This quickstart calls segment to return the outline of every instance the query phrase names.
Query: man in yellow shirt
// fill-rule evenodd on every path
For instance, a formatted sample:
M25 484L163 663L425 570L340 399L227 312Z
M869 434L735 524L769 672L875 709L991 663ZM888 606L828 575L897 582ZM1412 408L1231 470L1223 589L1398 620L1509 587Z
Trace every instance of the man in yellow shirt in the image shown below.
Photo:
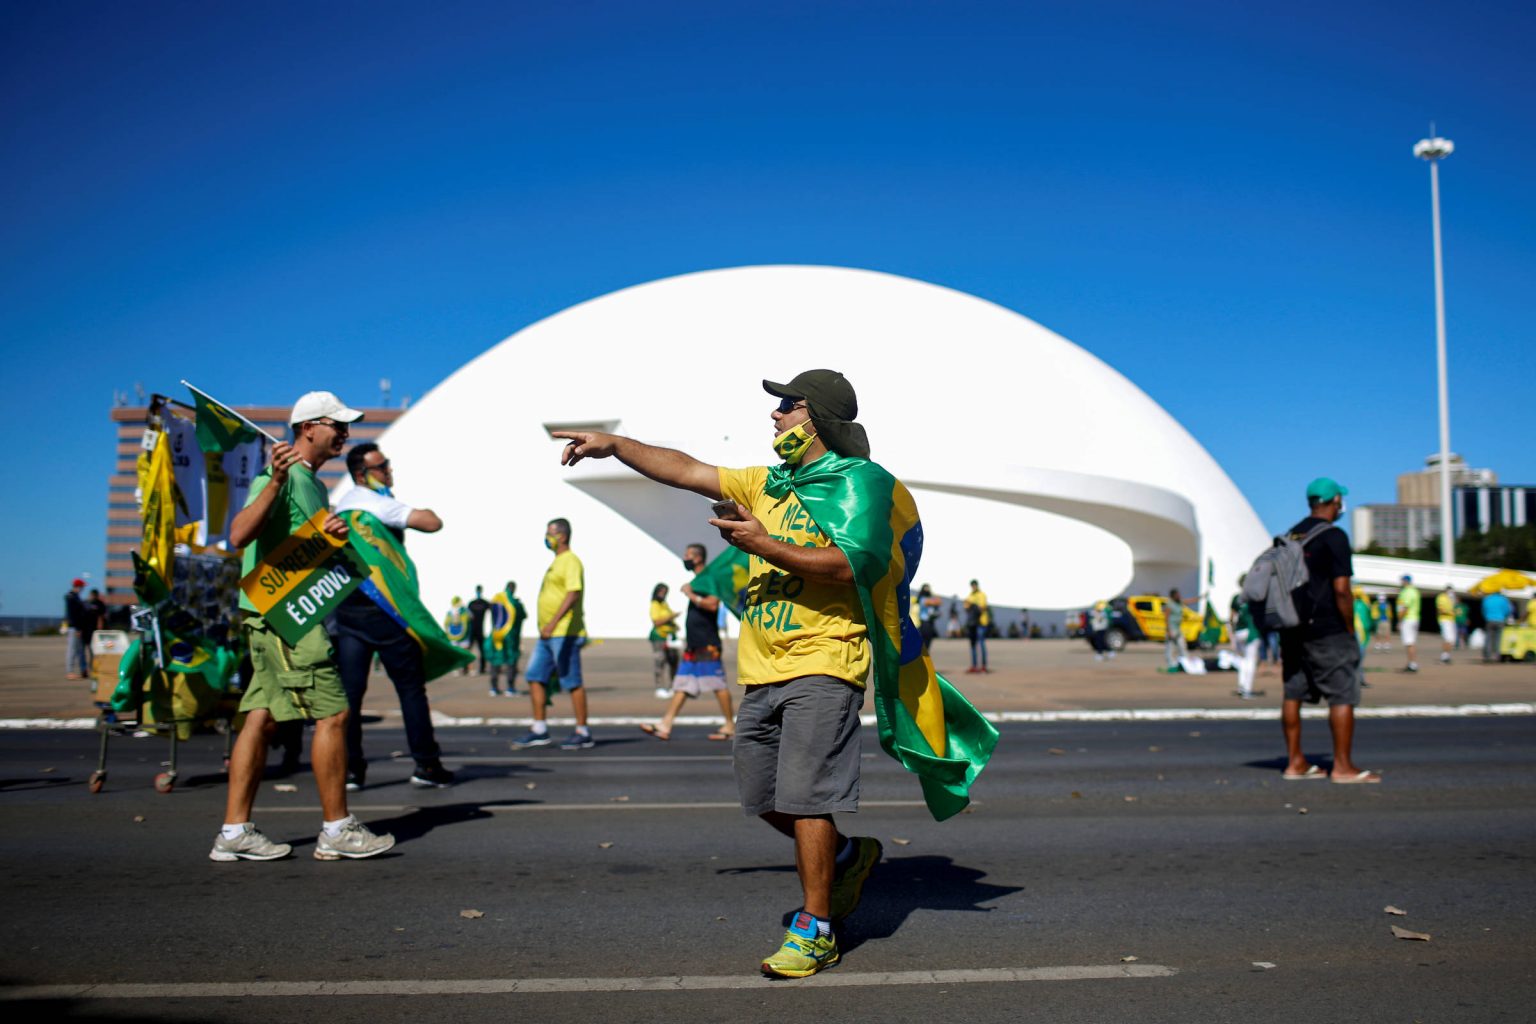
M865 881L883 852L874 838L843 836L834 825L833 813L856 811L859 792L859 714L873 663L867 628L849 560L808 513L793 489L769 494L769 468L725 469L702 463L685 454L609 434L556 431L553 436L570 440L561 461L613 457L655 481L735 504L734 515L709 520L727 541L749 555L738 655L738 678L746 688L737 721L734 760L743 809L794 840L803 900L778 951L761 961L762 972L775 977L802 978L837 963L840 957L832 925L855 910ZM780 400L772 411L773 449L791 477L830 452L862 459L870 454L853 389L840 372L812 369L781 385L764 380L764 389Z
M586 636L583 613L584 569L582 562L570 549L571 526L567 520L558 517L548 523L544 543L556 555L542 581L537 604L539 639L525 673L529 687L534 721L530 732L512 743L518 749L548 745L551 741L546 720L547 688L553 674L558 686L569 694L577 724L574 733L559 745L564 750L588 749L595 745L588 726L588 704L583 684L580 652Z
M971 666L967 669L968 673L989 673L986 646L986 638L991 622L987 596L979 587L978 581L973 579L969 582L971 590L964 603L966 609L967 631L970 640Z
M1435 602L1438 624L1442 639L1442 651L1439 661L1447 664L1451 662L1451 652L1456 643L1458 631L1456 616L1458 601L1453 587L1447 586L1436 598Z

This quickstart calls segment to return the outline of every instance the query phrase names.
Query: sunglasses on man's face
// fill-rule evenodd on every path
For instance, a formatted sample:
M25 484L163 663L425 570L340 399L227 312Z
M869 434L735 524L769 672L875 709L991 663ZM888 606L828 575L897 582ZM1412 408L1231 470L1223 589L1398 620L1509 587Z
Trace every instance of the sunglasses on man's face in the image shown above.
M366 466L367 470L388 470L391 464L389 460L386 459L376 464Z
M779 413L783 414L787 414L797 409L805 408L804 399L798 398L787 398L782 398L777 408Z

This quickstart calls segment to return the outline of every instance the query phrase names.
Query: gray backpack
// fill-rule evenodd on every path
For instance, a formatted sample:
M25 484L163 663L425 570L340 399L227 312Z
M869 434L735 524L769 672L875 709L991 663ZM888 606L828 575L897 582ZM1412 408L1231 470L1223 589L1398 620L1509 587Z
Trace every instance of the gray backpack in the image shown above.
M1265 632L1296 627L1301 621L1295 602L1295 593L1310 580L1304 556L1305 545L1336 524L1325 522L1318 524L1301 537L1291 534L1275 537L1272 546L1259 555L1248 572L1243 587L1242 596L1250 605L1256 625Z

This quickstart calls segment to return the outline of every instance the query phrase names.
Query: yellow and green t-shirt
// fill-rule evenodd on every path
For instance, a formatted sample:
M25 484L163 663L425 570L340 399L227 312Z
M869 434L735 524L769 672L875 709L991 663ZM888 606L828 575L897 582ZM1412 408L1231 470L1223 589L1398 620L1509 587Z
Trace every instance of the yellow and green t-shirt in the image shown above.
M1410 585L1402 588L1398 596L1397 604L1400 622L1410 621L1416 623L1420 620L1421 610L1421 596L1417 588Z
M556 555L542 580L537 606L538 621L541 629L553 617L568 593L584 591L584 570L581 560L568 550ZM578 597L571 609L555 624L551 637L586 636L583 611L583 597Z
M984 628L990 626L991 622L988 600L984 592L978 589L969 594L964 603L967 608L975 607L979 608L979 615L978 624Z
M652 600L650 604L650 616L653 626L650 636L650 640L665 640L669 639L677 634L678 628L673 620L674 614L665 602L660 600Z
M853 584L819 583L779 569L755 554L749 557L746 605L741 617L741 635L738 647L738 680L744 685L775 683L812 675L830 676L863 687L870 670L872 654L857 589ZM747 507L775 539L802 547L831 547L831 539L819 529L793 492L776 499L765 494L766 466L746 469L719 469L721 495Z
M287 479L259 533L242 551L242 577L255 569L257 563L318 512L328 507L328 495L309 466L301 461L290 467ZM254 477L244 507L249 507L271 482L271 471L269 466ZM254 613L256 609L242 589L239 596L239 608Z
M1437 619L1441 622L1455 622L1457 603L1455 597L1448 593L1443 592L1437 596L1435 601L1437 614Z

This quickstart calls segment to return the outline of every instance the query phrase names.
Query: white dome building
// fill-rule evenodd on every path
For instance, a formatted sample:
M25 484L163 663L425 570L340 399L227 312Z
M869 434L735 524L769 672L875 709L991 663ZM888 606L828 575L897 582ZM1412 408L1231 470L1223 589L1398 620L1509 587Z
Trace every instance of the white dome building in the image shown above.
M912 488L925 524L926 546L918 577L941 594L964 593L977 577L993 603L1039 609L1080 607L1106 596L1181 586L1189 597L1202 590L1207 562L1213 563L1218 608L1268 537L1251 507L1210 455L1168 414L1127 379L1083 349L1016 313L968 294L872 271L812 266L766 266L702 272L648 283L580 304L515 333L451 375L382 435L402 500L438 511L445 530L409 538L428 606L438 612L482 583L490 593L512 578L531 612L549 555L541 544L547 520L563 516L573 523L572 547L586 565L588 630L595 636L644 636L649 593L656 582L683 583L680 549L691 540L721 548L705 499L649 482L612 459L563 468L549 430L571 425L611 430L729 467L771 462L773 398L761 390L761 379L787 380L805 368L828 367L843 371L855 386L874 457Z

